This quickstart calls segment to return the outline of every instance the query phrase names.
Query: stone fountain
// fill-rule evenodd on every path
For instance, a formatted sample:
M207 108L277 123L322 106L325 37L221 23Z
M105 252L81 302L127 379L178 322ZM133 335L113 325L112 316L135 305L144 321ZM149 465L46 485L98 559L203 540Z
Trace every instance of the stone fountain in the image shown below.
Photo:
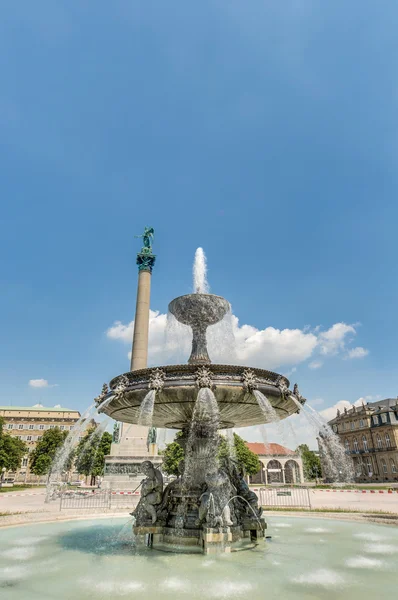
M231 458L220 464L217 458L218 430L263 424L269 420L259 404L255 393L262 393L280 420L300 411L298 407L306 401L296 390L290 391L287 377L267 370L211 363L207 349L206 331L208 326L219 323L230 309L228 301L218 295L195 293L173 299L169 306L169 312L180 322L192 328L192 352L187 364L162 366L131 371L115 377L110 383L109 388L98 399L98 410L118 421L134 424L139 422L140 408L148 393L154 394L152 426L183 431L179 441L185 451L185 461L180 466L181 475L164 489L162 474L150 461L143 462L142 471L146 477L142 483L141 499L133 514L135 518L134 531L138 541L163 550L207 553L233 550L238 546L255 544L263 537L266 526L257 497L249 488L238 464Z

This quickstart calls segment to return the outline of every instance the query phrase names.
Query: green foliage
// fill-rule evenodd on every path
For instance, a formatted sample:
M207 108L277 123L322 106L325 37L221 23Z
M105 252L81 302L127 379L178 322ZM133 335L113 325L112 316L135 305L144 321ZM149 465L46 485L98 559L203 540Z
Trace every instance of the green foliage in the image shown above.
M248 475L252 475L257 473L261 466L258 456L251 451L246 445L245 441L234 432L234 442L236 459ZM168 475L178 475L178 464L184 457L184 451L178 441L181 437L183 433L179 432L176 436L174 441L167 445L163 455L164 459L162 468ZM228 445L226 439L220 435L219 438L218 459L222 460L230 456Z
M102 435L93 427L88 429L85 435L79 443L75 453L75 467L78 472L87 476L91 475L93 482L97 476L102 476L104 472L104 457L109 454L112 441L112 435L106 431Z
M57 427L45 431L41 439L37 444L30 457L30 471L37 475L43 475L49 473L52 464L57 451L63 444L68 434L66 431L62 431ZM69 461L71 463L71 457Z
M234 444L236 459L243 468L246 474L251 475L257 474L261 467L261 464L258 456L247 447L246 443L238 434L234 433ZM222 436L220 436L219 454L218 455L220 459L227 458L230 456L229 447L226 439Z
M163 459L162 470L169 475L178 475L178 466L180 461L184 459L184 450L178 442L182 435L182 432L178 432L175 437L175 441L166 445L166 448L163 453Z
M28 452L28 448L24 442L16 437L12 436L3 430L4 423L5 423L4 419L0 416L0 472L3 467L8 471L15 471L20 467L23 456Z
M322 477L321 463L320 458L314 452L309 449L308 445L304 444L300 444L296 450L296 452L300 454L303 462L303 466L304 476L306 480L313 480Z

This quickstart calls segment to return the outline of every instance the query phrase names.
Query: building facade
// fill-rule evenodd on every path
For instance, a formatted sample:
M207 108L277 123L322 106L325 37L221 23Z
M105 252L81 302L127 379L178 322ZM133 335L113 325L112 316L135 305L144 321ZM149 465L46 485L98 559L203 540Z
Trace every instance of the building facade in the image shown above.
M365 404L342 411L337 411L336 417L328 423L339 437L348 455L352 458L356 480L361 483L394 482L398 481L398 398L393 398Z
M37 404L31 407L11 406L0 406L0 415L5 421L3 428L7 433L24 441L28 448L28 453L23 457L20 469L15 472L10 472L6 474L6 479L15 481L19 483L22 482L30 483L39 481L39 477L30 473L29 466L29 453L33 451L45 431L57 427L62 431L70 431L73 427L80 417L80 413L72 409L64 408L59 405L52 407L45 407L40 404Z
M250 477L250 484L297 484L304 483L304 477L302 460L300 455L289 449L278 444L272 443L266 445L262 443L254 443L246 442L247 447L253 452L257 454L262 466L259 472L255 475Z

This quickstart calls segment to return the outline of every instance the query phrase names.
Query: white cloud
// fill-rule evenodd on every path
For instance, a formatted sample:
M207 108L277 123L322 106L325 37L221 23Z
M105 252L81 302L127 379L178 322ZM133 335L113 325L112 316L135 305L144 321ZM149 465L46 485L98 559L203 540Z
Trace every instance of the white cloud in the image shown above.
M54 384L50 385L47 380L43 379L33 379L29 380L29 386L33 387L34 388L42 388L55 387L59 384Z
M336 323L331 328L326 331L319 333L319 345L321 354L326 355L334 355L344 349L348 338L351 333L352 337L356 332L354 325L348 325L344 323Z
M313 399L308 403L312 406L318 406L324 403L324 399L320 398L317 398Z
M324 362L315 360L315 361L310 362L308 365L309 368L314 370L322 367Z
M337 410L343 412L345 408L348 410L352 408L352 406L361 406L363 400L364 399L360 398L352 404L352 403L346 400L341 400L336 403L332 406L325 409L320 412L321 416L327 421L329 421L335 418L337 414Z
M316 369L322 367L323 361L316 358L319 353L323 356L347 353L348 339L356 334L355 326L342 323L337 323L324 332L319 326L311 330L308 326L302 329L278 329L274 327L268 327L262 330L248 324L240 324L237 316L229 315L220 323L208 328L208 346L209 354L213 362L231 364L236 363L249 366L273 369L282 367L289 370L289 374L294 372L295 366L311 358L310 369ZM149 354L148 361L150 365L185 363L190 355L192 334L189 328L179 323L172 317L168 320L167 315L151 309L149 324ZM116 321L106 332L108 338L131 344L134 330L134 321L124 325L121 321Z
M365 357L369 354L369 350L366 349L362 347L359 346L348 350L348 352L346 358L350 359L361 358Z

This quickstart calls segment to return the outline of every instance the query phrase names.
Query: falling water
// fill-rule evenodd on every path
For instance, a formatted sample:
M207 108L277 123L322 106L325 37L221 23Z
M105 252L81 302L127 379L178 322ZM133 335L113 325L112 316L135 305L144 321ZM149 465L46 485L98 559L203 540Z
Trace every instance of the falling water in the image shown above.
M274 408L266 396L262 394L259 390L254 390L253 393L255 396L259 406L267 420L267 422L276 422L280 420Z
M237 349L236 340L234 332L234 323L235 318L231 308L217 324L207 327L207 342L209 354L213 362L223 364L236 364L238 359L237 356Z
M268 447L269 445L267 432L265 424L263 424L259 426L259 430L265 447L267 452L268 452Z
M82 449L81 450L82 455L88 452L92 453L91 454L91 461L89 466L90 471L94 463L96 457L96 453L99 445L101 441L103 433L104 433L111 420L111 417L106 417L96 428L90 436L86 439Z
M207 264L206 257L202 248L200 246L195 253L195 257L193 267L193 293L200 293L204 294L209 293L209 286L207 280Z
M162 451L165 449L166 445L166 429L164 428L158 428L157 431L157 440L158 450Z
M150 427L152 424L153 414L155 401L156 391L152 389L146 395L142 401L140 406L140 410L138 420L138 424Z
M229 456L233 459L236 460L236 452L234 436L234 429L230 428L226 430L226 436L228 452Z
M258 390L253 390L253 394L254 394L259 406L263 413L268 423L275 423L277 429L278 437L283 445L286 445L285 437L285 431L283 423L280 419L276 411L267 397Z
M338 437L320 414L307 404L303 405L293 396L290 397L305 416L314 433L318 440L323 460L325 474L328 479L335 482L353 482L355 477L353 465L351 459L346 454L345 450Z
M207 388L201 388L198 393L194 408L185 450L185 465L182 482L183 494L188 495L190 489L194 486L196 481L203 481L206 472L214 471L218 469L217 449L219 441L218 435L219 419L219 411L217 401L211 389ZM181 518L181 527L183 522L183 518ZM185 505L183 510L186 510Z
M180 364L185 363L191 351L192 337L192 333L190 327L179 322L169 311L167 317L165 335L165 351L167 352L168 360L168 364Z
M72 452L79 441L79 438L87 427L88 422L96 411L95 403L93 402L74 425L71 431L70 431L63 444L58 450L55 455L52 465L47 484L46 502L48 501L55 485L61 483L62 479L62 474Z

